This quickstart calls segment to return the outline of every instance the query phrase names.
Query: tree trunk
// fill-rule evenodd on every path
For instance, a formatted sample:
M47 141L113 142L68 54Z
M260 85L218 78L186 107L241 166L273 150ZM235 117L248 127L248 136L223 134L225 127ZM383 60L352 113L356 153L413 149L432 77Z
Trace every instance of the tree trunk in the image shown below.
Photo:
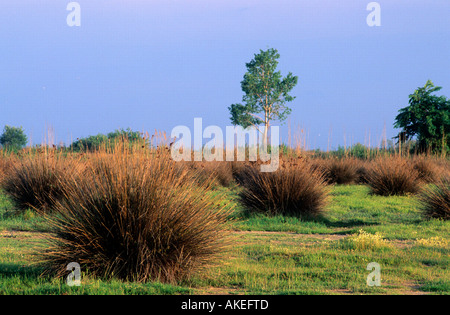
M265 117L264 124L265 122L263 137L263 146L266 151L267 151L268 137L269 121L267 108L266 107L265 113Z
M270 124L266 123L264 129L265 127L263 135L263 146L266 150L267 149L268 139L268 131L269 125Z

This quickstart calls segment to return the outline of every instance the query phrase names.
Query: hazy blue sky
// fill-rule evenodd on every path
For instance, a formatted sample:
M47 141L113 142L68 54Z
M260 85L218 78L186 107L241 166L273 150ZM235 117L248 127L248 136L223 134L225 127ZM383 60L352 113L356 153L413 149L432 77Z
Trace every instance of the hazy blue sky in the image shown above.
M81 27L69 27L66 23L68 0L0 1L0 125L23 126L33 143L41 143L49 126L54 130L57 140L69 143L71 139L128 127L143 131L165 130L169 133L177 125L193 126L194 117L202 117L204 125L229 126L228 105L242 101L240 83L246 70L245 65L260 49L277 48L281 56L279 67L284 76L289 71L299 77L299 82L292 94L298 97L290 104L293 110L290 121L293 134L299 125L308 136L309 148L319 147L326 149L329 139L333 147L359 142L368 144L369 133L372 145L379 142L385 123L388 137L393 137L396 132L392 126L398 110L407 105L409 95L429 79L443 88L440 93L450 97L450 0L381 0L381 27L369 27L366 23L368 0L201 0L140 0L78 0L81 7ZM283 140L287 141L288 126L281 127Z

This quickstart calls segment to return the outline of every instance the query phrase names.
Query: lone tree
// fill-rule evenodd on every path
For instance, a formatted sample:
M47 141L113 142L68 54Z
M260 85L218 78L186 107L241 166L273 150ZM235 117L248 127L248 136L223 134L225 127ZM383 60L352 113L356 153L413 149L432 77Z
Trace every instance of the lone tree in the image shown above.
M27 143L27 138L22 128L13 127L6 125L4 128L3 134L0 137L0 145L4 148L8 150L18 150L24 147Z
M418 141L419 150L424 151L430 149L434 151L442 150L442 152L446 152L449 147L449 140L448 135L450 131L450 100L443 96L432 95L432 93L441 90L441 87L435 86L429 79L424 87L417 88L414 93L409 96L409 106L400 109L395 121L394 128L402 128L401 136L397 137L399 141L404 140L408 140L416 136Z
M239 125L245 128L253 126L263 135L263 145L267 144L268 129L272 121L277 120L282 123L292 111L285 103L293 101L296 98L288 94L294 88L298 81L298 77L289 73L284 79L279 71L276 70L280 56L276 49L271 48L266 51L260 50L260 54L255 54L255 58L246 64L247 70L241 83L242 90L245 94L242 100L243 104L233 104L228 108L231 115L231 121L233 125ZM264 131L260 130L259 125L264 125Z

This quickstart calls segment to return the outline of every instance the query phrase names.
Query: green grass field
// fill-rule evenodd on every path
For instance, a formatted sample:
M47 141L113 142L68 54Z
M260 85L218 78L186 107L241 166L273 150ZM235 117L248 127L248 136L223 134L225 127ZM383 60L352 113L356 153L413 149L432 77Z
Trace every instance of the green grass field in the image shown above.
M63 279L54 279L41 275L41 271L35 264L34 254L42 247L49 232L44 220L30 211L16 215L11 202L0 192L0 294L450 294L450 245L449 241L450 221L424 220L418 209L414 196L400 197L383 197L370 195L368 187L357 185L332 187L329 207L323 217L314 221L307 221L291 217L271 217L246 213L237 203L238 187L219 189L234 206L235 212L231 225L233 244L219 264L176 286L158 283L136 283L94 279L83 273L81 287L69 287ZM377 262L381 268L381 286L368 286L365 281L370 272L366 268L370 262Z

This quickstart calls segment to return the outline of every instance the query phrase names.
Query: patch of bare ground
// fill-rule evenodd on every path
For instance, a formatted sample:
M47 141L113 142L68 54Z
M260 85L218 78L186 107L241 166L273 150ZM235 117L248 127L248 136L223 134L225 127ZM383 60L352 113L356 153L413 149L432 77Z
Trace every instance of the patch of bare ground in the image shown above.
M260 231L235 231L231 234L240 239L241 242L248 243L252 243L256 241L266 240L271 243L281 243L285 245L305 245L305 246L324 241L336 241L344 238L347 235L329 234L303 234L291 232L282 232Z
M400 285L404 288L399 292L403 295L427 295L428 293L419 290L420 286L413 282L405 282Z
M254 240L266 240L272 243L282 243L286 245L295 244L299 244L310 245L322 241L338 241L348 236L349 235L343 234L303 234L292 232L282 232L260 231L233 231L232 234L237 237L241 239L241 241L249 243ZM389 243L396 247L400 249L407 249L411 248L414 244L414 240L389 240Z
M243 292L237 288L231 287L210 287L208 288L202 288L202 290L198 292L195 292L201 295L235 295L240 294Z
M0 231L0 237L6 238L27 239L43 239L49 236L51 234L44 232L34 231L30 231L10 230L2 230L4 231Z
M353 293L353 292L347 289L335 289L327 292L329 292L329 293L337 295L352 295Z

